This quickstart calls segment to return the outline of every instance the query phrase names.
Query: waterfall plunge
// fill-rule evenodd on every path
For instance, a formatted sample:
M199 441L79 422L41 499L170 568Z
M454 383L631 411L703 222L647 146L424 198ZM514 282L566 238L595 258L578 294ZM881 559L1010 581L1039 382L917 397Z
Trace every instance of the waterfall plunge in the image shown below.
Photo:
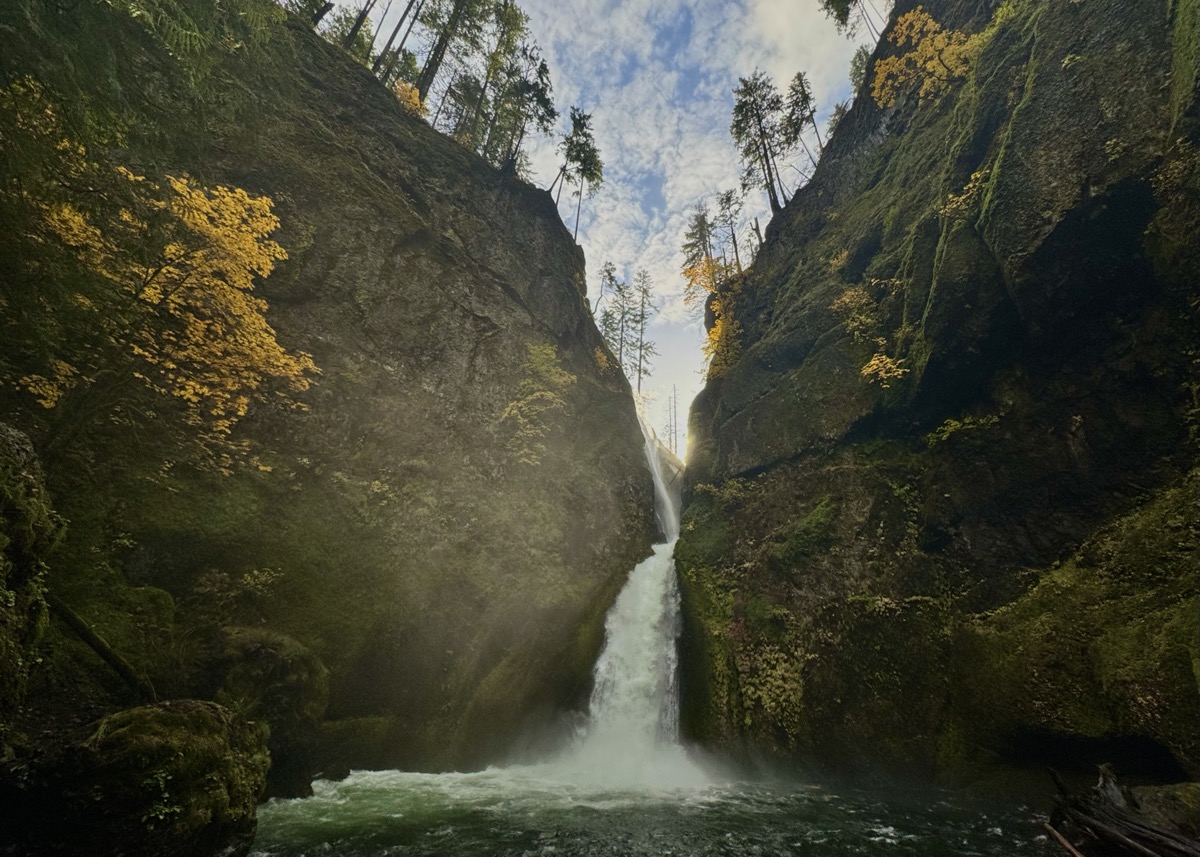
M697 788L711 783L709 777L690 759L679 741L677 643L681 627L680 600L672 555L679 530L679 512L667 486L657 451L657 441L643 424L646 455L654 480L656 513L668 542L654 546L652 555L634 568L606 618L606 643L594 669L594 688L590 700L588 724L576 746L560 763L572 772L574 778L614 786L656 788Z

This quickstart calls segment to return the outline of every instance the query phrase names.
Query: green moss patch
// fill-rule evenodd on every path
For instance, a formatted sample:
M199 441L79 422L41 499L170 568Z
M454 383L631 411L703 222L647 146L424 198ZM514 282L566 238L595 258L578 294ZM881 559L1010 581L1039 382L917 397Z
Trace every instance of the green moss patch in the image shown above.
M5 829L20 842L36 843L37 852L106 855L206 857L214 853L246 854L252 841L256 827L255 809L269 765L265 728L248 724L214 703L183 700L125 710L102 719L76 741L35 762L17 786L4 796L13 813Z
M1200 589L1194 567L1200 551L1195 524L1197 474L1091 538L1076 557L1060 567L1042 572L1036 585L1018 600L967 625L961 674L971 692L970 717L976 731L995 747L1005 748L1009 739L1030 731L1102 742L1139 736L1158 743L1193 777L1200 771L1200 738L1194 726L1200 719Z

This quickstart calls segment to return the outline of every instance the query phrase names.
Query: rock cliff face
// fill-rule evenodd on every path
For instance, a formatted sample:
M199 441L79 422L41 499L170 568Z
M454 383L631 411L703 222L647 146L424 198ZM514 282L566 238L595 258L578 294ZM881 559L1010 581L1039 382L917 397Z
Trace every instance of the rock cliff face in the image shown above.
M1200 158L1196 100L1200 14L1196 2L926 2L922 7L941 25L969 37L967 72L922 101L913 87L884 110L862 91L836 131L813 181L774 219L755 265L734 293L741 354L725 376L711 380L692 408L684 531L678 554L686 611L685 722L693 737L722 747L766 746L780 756L970 779L995 763L1115 761L1134 774L1200 777L1198 644L1196 463L1200 269ZM874 60L902 53L885 40ZM900 0L896 17L917 5Z
M45 583L167 696L216 698L286 730L283 752L290 781L301 792L318 765L441 768L479 764L503 751L529 718L585 703L606 609L628 569L647 553L654 533L652 488L629 388L594 327L584 299L584 261L548 195L494 169L403 110L369 73L297 22L268 23L256 38L205 61L203 87L142 29L144 22L97 3L67 15L37 7L5 23L20 32L19 48L3 61L7 79L34 78L59 100L114 105L124 128L110 157L148 175L182 174L272 197L282 225L274 236L290 256L257 290L283 346L310 353L320 370L299 411L258 408L242 421L256 464L225 475L173 465L152 434L97 441L85 464L47 455L48 486L69 526ZM79 643L53 625L40 651L47 664L31 680L30 704L104 712L128 693ZM4 407L38 446L48 421L9 386Z
M45 558L59 533L60 523L49 504L42 470L28 438L6 425L0 424L0 520L4 521L0 534L0 698L0 740L6 740L8 724L24 700L30 671L36 658L36 644L47 619L47 607L44 597Z

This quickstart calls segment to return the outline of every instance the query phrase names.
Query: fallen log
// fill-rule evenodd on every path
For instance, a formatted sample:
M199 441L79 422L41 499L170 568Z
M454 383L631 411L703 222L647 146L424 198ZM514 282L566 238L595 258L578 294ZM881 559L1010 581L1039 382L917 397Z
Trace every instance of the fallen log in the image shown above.
M1054 810L1046 827L1054 840L1074 857L1200 857L1200 841L1154 826L1138 815L1136 802L1120 788L1109 766L1100 766L1100 782L1085 792L1072 793L1054 770L1050 771L1057 790Z
M1047 822L1042 824L1047 833L1073 857L1085 857L1071 843L1064 835Z

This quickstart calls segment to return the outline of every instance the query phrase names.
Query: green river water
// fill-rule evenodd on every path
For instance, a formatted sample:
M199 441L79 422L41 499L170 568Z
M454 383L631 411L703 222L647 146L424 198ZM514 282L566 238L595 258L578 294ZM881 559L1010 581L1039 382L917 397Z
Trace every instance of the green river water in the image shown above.
M1039 813L1033 807L972 805L949 793L930 791L876 791L779 781L728 781L684 788L640 788L572 783L571 770L546 765L489 769L478 773L429 775L394 771L353 773L345 782L318 781L312 798L272 802L262 807L255 855L374 857L385 855L780 855L985 855L997 857L1049 856L1054 853L1041 834Z

